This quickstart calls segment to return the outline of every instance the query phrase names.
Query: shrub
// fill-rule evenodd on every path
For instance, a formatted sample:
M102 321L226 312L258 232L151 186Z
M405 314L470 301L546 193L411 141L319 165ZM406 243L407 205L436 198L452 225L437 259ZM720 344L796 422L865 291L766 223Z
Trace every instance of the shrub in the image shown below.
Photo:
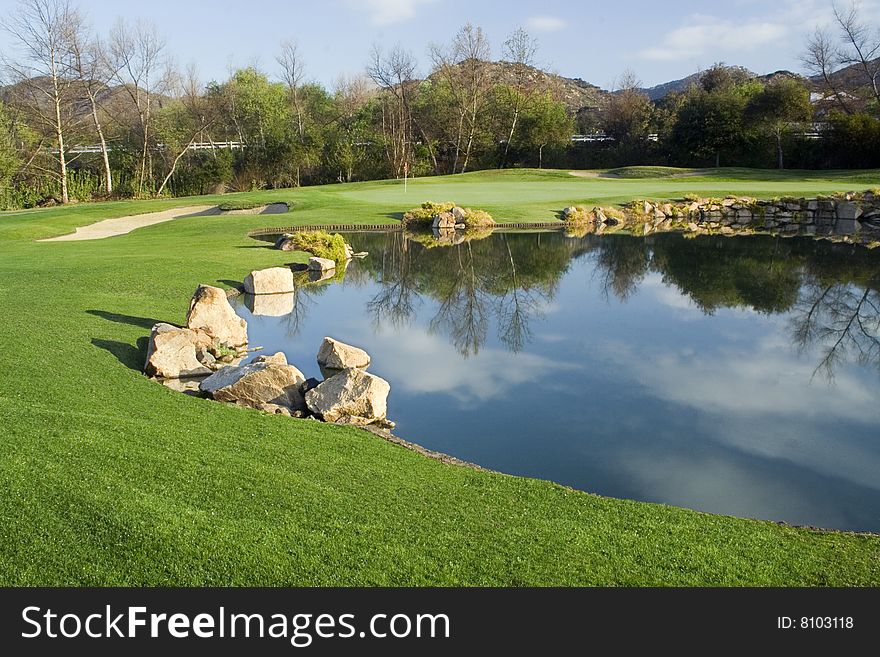
M485 228L490 227L495 225L495 221L488 212L481 210L476 210L468 208L463 208L465 215L464 223L467 229Z
M439 214L450 211L457 206L452 202L437 203L428 201L422 204L419 208L415 208L405 213L402 220L406 226L415 227L421 226L430 227L434 218ZM496 224L490 214L482 210L466 208L462 208L466 217L462 221L468 229L475 228L483 228L492 226Z
M593 220L592 212L583 206L572 206L574 210L567 213L564 210L559 216L566 222L575 224L586 223Z
M405 213L403 217L403 221L405 225L425 225L430 226L435 216L443 212L451 211L455 204L451 202L438 203L427 201L422 204L419 208L415 208Z
M338 233L331 234L326 231L317 230L294 233L291 239L296 249L309 253L315 256L341 262L346 261L346 244L344 238Z

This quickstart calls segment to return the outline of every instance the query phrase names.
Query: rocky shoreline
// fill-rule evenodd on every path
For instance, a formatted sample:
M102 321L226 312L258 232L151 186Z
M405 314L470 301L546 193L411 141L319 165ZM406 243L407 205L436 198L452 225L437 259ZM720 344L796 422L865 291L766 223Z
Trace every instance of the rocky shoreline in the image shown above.
M880 245L880 192L866 191L813 198L787 198L768 200L730 196L722 199L696 198L676 202L634 201L623 209L595 207L571 206L562 210L561 217L572 234L605 233L625 230L637 235L647 235L659 232L681 232L692 235L711 234L730 235L768 234L788 236L804 236L861 244L874 248Z
M372 359L364 350L326 336L315 356L324 379L306 378L296 366L288 362L284 353L261 355L244 364L248 354L259 349L248 349L247 322L235 313L223 289L201 284L191 298L185 326L160 323L152 326L144 369L145 374L178 391L275 414L355 426L368 426L388 432L395 424L387 419L387 398L390 392L390 383L367 371ZM255 298L282 298L294 291L293 271L286 266L252 271L244 280L244 290Z

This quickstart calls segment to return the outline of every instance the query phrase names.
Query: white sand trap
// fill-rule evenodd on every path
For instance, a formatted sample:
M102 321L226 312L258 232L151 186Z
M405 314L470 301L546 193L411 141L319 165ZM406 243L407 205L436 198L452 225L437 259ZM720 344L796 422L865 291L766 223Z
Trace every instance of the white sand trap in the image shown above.
M135 229L166 222L179 218L215 215L221 213L216 205L203 205L178 208L157 212L107 219L85 226L76 228L74 233L38 241L46 242L65 241L97 240L129 233Z

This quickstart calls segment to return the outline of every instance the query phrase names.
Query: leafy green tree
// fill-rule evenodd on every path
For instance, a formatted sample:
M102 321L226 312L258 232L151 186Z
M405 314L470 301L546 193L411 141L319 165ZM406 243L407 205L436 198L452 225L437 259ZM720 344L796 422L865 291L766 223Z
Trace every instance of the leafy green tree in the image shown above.
M825 146L833 161L834 166L849 168L872 168L880 166L880 119L866 113L846 114L842 112L834 112L829 118L829 126L825 134Z
M752 96L760 91L762 85L752 82L739 82L738 75L722 73L717 66L705 74L700 84L688 90L677 112L671 134L671 139L674 146L692 156L704 160L714 157L716 167L721 165L721 153L731 154L744 147L748 139L749 127L745 120L745 110Z
M526 109L521 119L522 131L522 142L538 153L538 167L543 168L544 151L547 147L560 149L570 144L571 137L574 132L574 122L563 103L555 99L548 91L547 93L536 95Z
M0 198L2 198L2 191L7 189L11 184L13 177L20 167L20 159L15 147L15 142L13 134L13 123L9 116L2 102L0 102Z
M783 138L799 125L808 122L812 117L812 108L808 89L799 81L788 77L769 84L751 98L746 109L746 118L749 123L756 126L758 130L773 137L776 145L777 165L780 170L784 168Z

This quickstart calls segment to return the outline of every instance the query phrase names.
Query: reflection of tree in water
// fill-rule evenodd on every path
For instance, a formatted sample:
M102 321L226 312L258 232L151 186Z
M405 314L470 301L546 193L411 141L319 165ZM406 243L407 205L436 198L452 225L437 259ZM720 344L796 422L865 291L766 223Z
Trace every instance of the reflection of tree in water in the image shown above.
M466 242L455 246L450 269L443 294L439 299L440 304L436 314L429 323L431 333L443 333L448 334L459 353L466 357L477 353L480 347L485 341L488 330L488 322L487 302L489 297L484 290L484 271L478 274L471 242Z
M405 326L415 318L415 311L422 295L437 300L438 308L428 325L431 332L446 335L463 356L475 355L485 342L492 322L496 322L499 339L513 351L519 351L531 337L531 323L555 294L556 287L571 258L571 252L560 234L499 234L487 239L468 241L439 248L428 248L398 233L388 236L382 244L374 243L367 249L372 253L363 266L373 267L381 289L367 305L377 327L386 321L397 327Z
M651 257L647 240L621 235L610 235L593 241L596 247L595 255L596 271L603 279L603 290L607 299L611 293L623 302L634 293L649 270Z
M654 235L647 239L621 235L566 237L560 233L498 233L488 238L430 249L400 233L350 236L357 250L370 251L370 257L357 263L346 283L377 279L380 290L367 305L376 326L406 327L414 320L423 296L436 300L439 308L428 324L431 332L446 335L462 356L476 355L486 340L494 322L498 339L516 353L533 339L532 325L554 298L560 281L573 259L591 256L607 296L625 300L633 295L648 273L658 273L666 284L677 289L707 315L723 308L748 308L765 314L792 313L793 339L803 348L821 348L825 354L819 368L829 373L842 360L880 364L880 297L880 253L850 245L803 239L785 239L762 236L746 238L704 237L690 240L675 234Z
M706 314L713 314L718 308L749 308L768 314L784 312L791 309L797 299L803 273L801 258L793 250L794 240L757 237L751 238L702 237L695 239L685 239L677 235L662 235L655 238L652 268L662 275L664 283L675 286L682 294L688 297Z
M420 301L417 290L417 284L411 258L411 248L402 232L391 232L381 244L375 240L369 249L370 254L369 265L377 265L380 275L380 291L367 305L367 310L373 318L374 327L379 328L384 320L396 327L406 326L413 318ZM363 272L367 273L367 267L360 268Z
M822 358L813 374L823 373L829 379L833 378L834 369L843 362L852 361L864 366L872 365L880 368L880 269L871 253L856 247L838 247L830 256L814 264L809 270L791 321L794 339L802 351L816 345L822 350Z

